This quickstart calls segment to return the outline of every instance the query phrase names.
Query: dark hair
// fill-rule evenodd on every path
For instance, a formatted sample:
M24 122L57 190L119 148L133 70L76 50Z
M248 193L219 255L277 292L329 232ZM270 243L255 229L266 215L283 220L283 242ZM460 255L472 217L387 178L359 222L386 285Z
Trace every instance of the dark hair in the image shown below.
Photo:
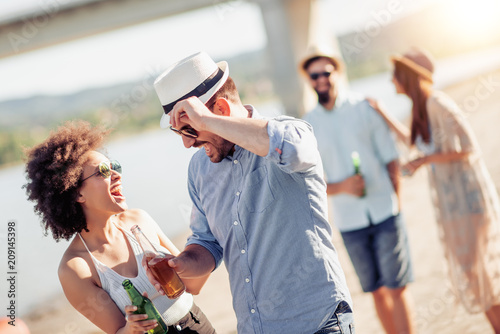
M109 130L99 127L93 127L86 121L71 121L58 128L56 132L52 132L46 140L40 144L24 151L27 157L26 170L26 178L28 182L24 186L29 200L35 202L34 210L41 218L41 223L45 230L45 236L51 230L53 238L58 241L62 238L68 240L76 233L87 229L87 224L80 204L76 202L83 172L83 166L87 160L87 153L100 147Z
M229 75L226 81L214 95L204 104L209 107L213 105L218 98L224 98L235 104L241 104L240 96L239 95L238 91L234 82L230 76Z
M411 144L413 145L418 135L420 135L425 143L430 143L430 139L429 117L426 104L430 93L432 82L419 75L413 70L403 63L395 60L394 65L394 77L403 89L405 94L412 100Z

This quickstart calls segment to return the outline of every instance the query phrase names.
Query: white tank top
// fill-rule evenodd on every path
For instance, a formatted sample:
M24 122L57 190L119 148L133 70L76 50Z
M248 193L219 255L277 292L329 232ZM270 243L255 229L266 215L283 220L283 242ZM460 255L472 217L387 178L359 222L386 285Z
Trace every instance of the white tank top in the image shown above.
M101 281L102 289L106 291L124 315L125 315L124 307L132 304L122 284L125 279L129 279L141 294L146 291L150 300L153 302L167 325L171 325L176 323L190 311L193 303L193 297L190 293L184 292L181 296L176 299L170 299L165 296L158 293L154 287L147 278L145 270L141 264L143 254L142 249L133 235L126 231L115 225L124 233L135 255L138 271L138 275L132 278L122 276L104 264L94 257L88 248L82 236L78 233L79 236L91 257ZM169 251L161 245L153 244L159 251L169 254Z

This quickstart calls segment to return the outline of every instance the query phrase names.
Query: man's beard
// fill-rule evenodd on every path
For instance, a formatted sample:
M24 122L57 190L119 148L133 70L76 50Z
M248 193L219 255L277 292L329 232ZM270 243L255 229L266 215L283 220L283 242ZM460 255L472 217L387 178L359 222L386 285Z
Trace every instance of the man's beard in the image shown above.
M210 156L208 156L212 163L218 163L220 162L229 155L232 155L233 151L234 144L230 142L219 137L220 140L215 142L209 143L211 147L211 151L212 151ZM197 148L201 147L208 142L203 141L197 142L193 146Z
M326 92L317 92L318 98L318 102L322 105L327 104L330 100L330 92L328 91Z

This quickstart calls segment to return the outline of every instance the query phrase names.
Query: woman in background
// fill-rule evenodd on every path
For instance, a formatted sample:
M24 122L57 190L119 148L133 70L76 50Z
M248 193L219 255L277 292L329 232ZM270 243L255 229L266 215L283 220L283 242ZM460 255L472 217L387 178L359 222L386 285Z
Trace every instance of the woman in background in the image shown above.
M484 312L496 333L500 333L500 210L498 194L483 161L478 144L464 115L457 105L445 93L432 89L434 65L430 55L423 50L413 49L405 54L392 57L394 72L392 81L398 93L407 95L413 103L411 117L411 129L407 128L396 119L380 108L375 101L371 101L372 105L384 118L390 127L406 145L417 148L421 156L402 167L410 175L423 165L427 166L435 213L453 290L468 312L475 313Z
M144 268L141 264L143 253L138 242L129 231L133 225L139 225L148 238L164 252L176 255L180 252L161 230L154 220L143 210L129 209L122 193L121 166L117 161L111 161L104 155L96 151L101 145L108 131L98 127L93 128L87 122L67 122L42 143L28 150L26 170L28 182L25 186L29 200L36 202L35 210L41 218L45 231L50 230L56 241L73 238L64 254L59 266L58 275L66 297L77 310L106 333L143 333L157 326L156 320L145 320L148 315L132 313L136 310L122 286L124 279L130 279L139 292L147 292L169 328L169 333L216 333L202 311L193 303L193 296L187 291L175 300L159 294L149 281ZM197 293L208 277L184 281L188 291Z

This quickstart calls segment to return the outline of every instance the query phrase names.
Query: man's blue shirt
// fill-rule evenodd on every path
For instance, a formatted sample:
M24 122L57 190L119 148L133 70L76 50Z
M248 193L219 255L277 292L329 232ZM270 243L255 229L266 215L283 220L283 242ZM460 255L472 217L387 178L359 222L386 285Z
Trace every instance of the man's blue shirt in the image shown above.
M212 253L218 266L223 259L229 274L234 309L238 320L238 333L315 333L333 313L341 300L345 300L352 306L351 299L336 251L331 241L331 228L327 220L326 185L323 179L323 169L315 138L310 125L302 120L282 116L267 121L270 144L268 155L263 158L236 145L233 156L228 156L219 163L212 163L202 149L193 156L189 168L189 192L194 204L191 219L192 235L186 244L200 244ZM253 118L260 118L254 109Z

